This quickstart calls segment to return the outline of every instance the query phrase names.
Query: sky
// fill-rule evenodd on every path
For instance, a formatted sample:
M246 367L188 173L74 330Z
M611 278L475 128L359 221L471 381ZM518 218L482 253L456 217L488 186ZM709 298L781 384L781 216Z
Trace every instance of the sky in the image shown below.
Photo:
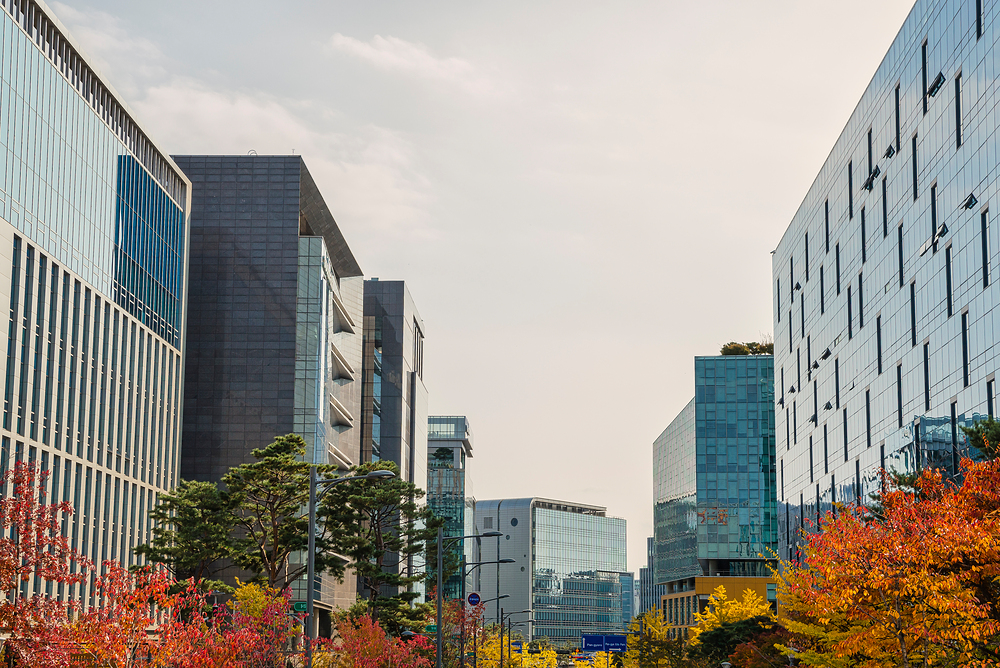
M467 415L474 432L473 487L478 499L536 496L607 506L609 514L628 519L629 570L645 565L645 538L652 533L651 443L693 396L693 356L715 354L727 341L757 340L772 333L771 254L911 7L911 0L783 0L637 1L379 2L219 0L68 0L52 3L56 13L162 149L171 154L301 154L367 276L406 281L425 324L425 375L431 415Z

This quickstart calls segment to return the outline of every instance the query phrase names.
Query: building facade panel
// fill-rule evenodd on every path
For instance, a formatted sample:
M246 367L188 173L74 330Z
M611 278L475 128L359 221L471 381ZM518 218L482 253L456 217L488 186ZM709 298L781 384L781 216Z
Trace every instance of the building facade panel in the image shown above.
M781 556L794 555L800 529L809 527L837 502L866 502L879 485L879 468L909 471L929 463L953 471L968 448L961 429L990 414L997 353L994 333L998 324L997 211L996 120L996 10L992 5L963 0L920 0L915 4L778 245L772 259L775 341Z
M133 549L151 538L146 515L160 493L175 486L179 471L188 221L191 182L146 137L109 85L100 79L44 3L0 1L0 268L0 301L9 305L8 334L4 341L3 411L0 426L0 470L7 471L14 460L35 462L48 472L49 499L70 502L76 511L66 525L71 547L96 562L113 558L128 566L138 563ZM55 593L93 603L95 592L84 585Z

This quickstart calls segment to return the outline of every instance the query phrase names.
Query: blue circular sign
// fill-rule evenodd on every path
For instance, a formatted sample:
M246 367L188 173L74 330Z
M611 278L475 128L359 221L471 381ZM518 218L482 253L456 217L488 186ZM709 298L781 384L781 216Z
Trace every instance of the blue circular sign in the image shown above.
M475 606L481 603L481 596L477 593L473 592L468 595L468 601L470 605Z

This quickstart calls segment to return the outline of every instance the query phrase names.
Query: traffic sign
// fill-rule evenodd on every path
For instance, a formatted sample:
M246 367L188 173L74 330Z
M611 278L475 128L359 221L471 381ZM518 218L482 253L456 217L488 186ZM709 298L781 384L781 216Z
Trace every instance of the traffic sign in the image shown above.
M605 634L605 652L627 652L627 638L625 635L609 634Z
M582 634L582 645L581 650L584 652L604 651L604 634Z
M468 601L470 605L474 606L479 605L481 601L481 596L477 593L473 592L468 595Z
M520 654L522 650L522 641L511 641L510 646L512 651Z
M297 602L293 602L293 611L298 612L308 612L308 606L307 602L299 601L295 601Z
M623 652L627 651L627 636L620 634L582 634L582 645L581 650L585 652Z
M430 624L425 627L425 632L430 633L436 633L438 628L436 624Z

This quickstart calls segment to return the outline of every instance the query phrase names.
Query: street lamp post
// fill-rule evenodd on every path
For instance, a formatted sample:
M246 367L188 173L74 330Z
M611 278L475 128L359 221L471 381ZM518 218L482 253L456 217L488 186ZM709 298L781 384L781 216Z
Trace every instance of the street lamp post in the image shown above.
M500 646L500 659L499 666L502 668L503 664L504 632L504 624L514 615L528 613L532 612L530 609L516 612L512 612L504 614L502 608L500 608L499 621L499 636L498 638ZM508 658L510 654L510 648L508 643Z
M315 564L315 551L316 515L318 500L335 485L358 480L378 480L396 477L394 472L387 470L378 470L372 471L365 475L319 480L316 467L310 467L310 474L308 521L307 587L306 636L306 668L312 668L312 640L314 632L313 628ZM320 486L324 487L321 493L317 495L317 491Z
M474 635L474 649L475 661L474 666L478 668L478 621L476 627L476 632ZM504 594L497 597L481 600L479 603L483 605L489 602L498 601L510 597L510 594Z
M461 603L463 612L460 630L461 667L464 668L465 664L465 622L464 613L466 601L466 589L465 585L467 576L474 570L483 565L497 563L499 568L499 564L515 563L515 559L501 559L494 561L489 561L473 562L466 564L463 557L463 561L461 585ZM508 597L510 595L498 596L496 600ZM480 601L481 605L488 601ZM467 566L470 567L468 571L465 570Z
M443 523L437 529L437 569L436 577L437 581L436 602L436 668L443 668L443 640L442 617L442 603L443 599L442 582L444 543L448 541L457 541L473 538L498 537L503 534L494 530L480 534L443 538ZM464 610L464 583L465 579L464 566L464 555L463 558L462 589L463 600L462 602Z

